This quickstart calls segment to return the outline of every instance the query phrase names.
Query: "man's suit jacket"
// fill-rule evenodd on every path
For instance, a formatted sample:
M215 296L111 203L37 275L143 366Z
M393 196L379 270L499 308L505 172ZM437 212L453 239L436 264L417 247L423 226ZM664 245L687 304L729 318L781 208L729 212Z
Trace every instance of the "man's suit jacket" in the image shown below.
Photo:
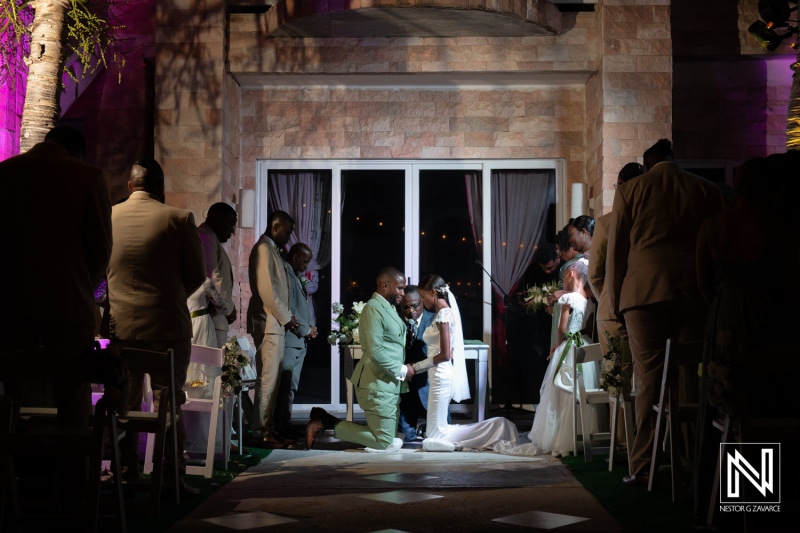
M611 212L596 219L596 223L592 239L591 252L589 256L588 278L593 293L597 298L598 302L597 311L597 321L616 320L616 316L613 311L609 303L608 287L605 283L606 273L606 263L608 244L608 235L611 216Z
M407 334L407 339L405 364L413 364L422 360L427 357L428 348L423 339L424 333L435 317L435 313L428 311L423 308L423 312L419 319L419 323L414 337L409 343ZM427 382L427 372L421 372L412 378L409 385L417 389L423 387Z
M723 200L720 190L715 184L683 170L674 162L660 162L646 173L617 187L610 224L606 270L610 305L616 314L630 308L667 301L689 301L701 299L697 285L695 261L695 250L697 235L703 221L723 211Z
M359 334L362 347L362 358L354 369L351 381L356 387L399 395L401 391L407 390L407 382L400 382L396 377L404 363L406 340L406 325L393 306L384 298L375 292L362 311L359 324Z
M252 293L248 308L248 323L247 332L253 335L273 334L284 335L285 331L284 327L291 319L289 287L289 271L274 242L264 233L251 251L249 262L249 280Z
M6 252L0 264L0 277L4 284L4 302L0 309L0 319L5 323L16 320L28 321L46 321L95 327L95 305L93 292L105 273L111 252L111 207L108 190L102 172L71 157L56 143L46 141L36 145L27 152L0 163L0 178L3 189L0 199L0 234Z
M310 307L306 290L300 278L296 274L290 265L287 263L289 272L290 288L290 310L297 318L300 325L296 331L286 334L285 347L304 348L306 344L305 336L310 333L310 328L313 324L310 312Z
M198 232L203 248L205 262L206 276L211 279L222 298L225 305L223 310L219 310L212 318L216 330L228 331L229 327L226 315L231 313L225 313L224 309L234 310L234 303L232 297L233 278L230 260L224 248L211 228L204 222L198 228Z
M191 212L165 205L146 192L139 191L131 194L128 200L115 206L112 211L114 245L108 271L111 334L115 338L165 341L192 339L192 327L186 299L206 280L202 247Z

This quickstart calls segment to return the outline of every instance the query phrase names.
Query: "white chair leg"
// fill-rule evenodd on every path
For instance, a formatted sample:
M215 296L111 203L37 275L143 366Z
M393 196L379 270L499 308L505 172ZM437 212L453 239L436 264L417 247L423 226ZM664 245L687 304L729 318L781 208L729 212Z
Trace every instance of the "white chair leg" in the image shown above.
M613 468L615 456L616 434L618 417L618 411L620 406L618 397L614 398L609 397L609 405L611 409L610 441L609 458L609 472L613 471Z

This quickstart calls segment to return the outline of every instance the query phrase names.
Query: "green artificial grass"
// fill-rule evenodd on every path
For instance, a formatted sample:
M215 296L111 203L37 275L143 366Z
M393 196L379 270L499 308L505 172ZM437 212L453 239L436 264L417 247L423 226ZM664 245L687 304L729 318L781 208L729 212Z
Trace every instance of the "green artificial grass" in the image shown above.
M271 449L247 448L248 454L243 456L232 453L228 465L228 470L224 471L220 469L222 465L219 461L215 462L212 478L205 478L201 476L186 476L187 482L201 490L200 494L193 496L182 496L180 505L176 505L170 493L162 494L161 510L159 516L154 516L140 512L129 511L127 516L128 532L133 533L153 533L165 531L185 517L194 509L200 505L218 490L248 468L258 464L271 453ZM147 494L141 493L137 499L146 498ZM142 476L142 480L149 480L149 476ZM115 519L109 519L109 526Z
M671 499L671 487L668 470L662 470L656 479L657 483L653 492L648 492L646 486L632 487L626 486L622 481L623 477L628 474L627 466L622 464L615 465L613 472L608 472L608 465L603 456L596 456L591 463L585 463L583 456L568 456L561 460L578 480L600 503L620 525L623 532L667 533L692 531L693 511L690 497L688 493L681 502L674 504Z

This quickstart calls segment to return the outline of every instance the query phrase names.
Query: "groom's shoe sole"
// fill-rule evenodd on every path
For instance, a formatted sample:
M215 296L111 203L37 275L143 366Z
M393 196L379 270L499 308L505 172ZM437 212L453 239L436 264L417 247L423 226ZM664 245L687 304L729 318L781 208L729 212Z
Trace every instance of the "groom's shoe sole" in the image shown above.
M314 441L320 432L324 430L324 425L322 421L318 419L312 419L308 424L306 428L306 439L307 449L311 451Z

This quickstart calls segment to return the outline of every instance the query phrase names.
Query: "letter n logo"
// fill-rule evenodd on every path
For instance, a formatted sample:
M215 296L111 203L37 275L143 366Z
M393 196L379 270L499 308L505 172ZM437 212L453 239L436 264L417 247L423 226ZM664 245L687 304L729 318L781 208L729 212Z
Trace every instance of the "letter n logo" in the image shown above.
M721 443L720 448L720 504L747 504L780 503L780 443Z

